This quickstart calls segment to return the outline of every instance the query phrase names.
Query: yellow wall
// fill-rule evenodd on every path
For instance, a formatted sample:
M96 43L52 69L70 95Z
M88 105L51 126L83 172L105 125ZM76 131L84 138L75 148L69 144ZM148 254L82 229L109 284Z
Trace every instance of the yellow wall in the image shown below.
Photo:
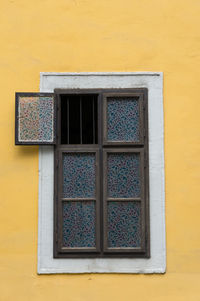
M45 300L68 301L125 300L200 300L200 184L199 159L200 149L199 144L200 134L199 125L200 101L199 97L200 85L200 0L194 0L40 0L0 0L0 66L1 74L0 133L1 137L0 158L0 286L0 301ZM166 215L167 237L167 273L163 275L44 275L38 276L36 272L37 252L38 176L38 147L14 146L14 91L39 91L39 71L71 72L88 71L164 71L165 152L166 172Z

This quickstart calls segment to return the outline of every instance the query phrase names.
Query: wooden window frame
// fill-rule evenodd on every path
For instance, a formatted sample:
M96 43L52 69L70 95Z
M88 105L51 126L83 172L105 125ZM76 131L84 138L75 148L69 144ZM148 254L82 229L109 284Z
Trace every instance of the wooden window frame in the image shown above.
M149 218L149 185L148 181L149 177L148 160L148 92L146 88L137 88L135 89L55 89L54 91L57 101L57 140L54 151L54 258L88 258L92 257L99 258L109 258L116 257L125 258L129 257L140 258L150 258L150 241ZM121 250L108 250L105 245L106 237L103 237L103 227L105 228L105 221L103 226L103 219L105 216L105 210L103 210L103 201L105 203L105 190L103 193L103 185L102 180L104 177L104 188L105 186L105 176L103 176L103 152L119 152L123 150L125 152L142 152L143 154L142 148L144 148L143 165L142 163L144 189L143 198L143 210L144 214L143 219L146 221L142 223L143 234L142 235L142 244L141 248ZM61 248L60 230L61 232L61 222L60 213L58 209L61 187L61 180L62 175L58 175L62 171L61 164L62 160L58 156L58 154L68 152L88 152L99 152L99 156L101 164L98 173L98 177L100 189L97 189L99 194L99 198L97 214L97 220L100 226L97 226L97 237L100 233L100 243L95 251L77 249L72 251ZM98 144L93 144L83 145L61 144L60 136L61 130L60 119L61 117L60 94L98 94ZM125 96L135 96L139 97L140 103L140 127L141 125L140 141L136 143L107 142L105 138L106 124L106 98L114 96L118 97ZM61 171L58 173L58 169Z

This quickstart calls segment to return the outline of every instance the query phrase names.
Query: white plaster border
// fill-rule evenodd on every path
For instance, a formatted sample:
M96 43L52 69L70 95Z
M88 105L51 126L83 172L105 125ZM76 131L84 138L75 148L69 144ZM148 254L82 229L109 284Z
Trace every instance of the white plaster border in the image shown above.
M165 197L164 174L164 148L163 135L164 131L163 108L163 72L126 72L92 73L88 72L84 73L66 73L42 72L40 75L40 92L53 92L55 88L139 88L144 87L148 88L149 116L149 161L150 183L150 247L151 257L148 259L103 259L99 258L95 259L54 259L53 256L53 158L53 146L40 146L39 151L39 208L38 231L38 274L69 273L165 273L166 269L166 253L165 230Z

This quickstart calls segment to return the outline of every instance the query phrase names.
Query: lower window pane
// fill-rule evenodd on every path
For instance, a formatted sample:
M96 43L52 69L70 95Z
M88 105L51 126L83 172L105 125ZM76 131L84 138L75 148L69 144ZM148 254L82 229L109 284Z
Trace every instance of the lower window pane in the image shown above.
M134 201L109 201L108 204L108 248L119 248L121 247L128 248L141 247L141 206L140 202Z
M76 248L80 248L82 247L87 248L96 247L96 237L95 222L96 218L95 201L68 201L63 204L63 247Z

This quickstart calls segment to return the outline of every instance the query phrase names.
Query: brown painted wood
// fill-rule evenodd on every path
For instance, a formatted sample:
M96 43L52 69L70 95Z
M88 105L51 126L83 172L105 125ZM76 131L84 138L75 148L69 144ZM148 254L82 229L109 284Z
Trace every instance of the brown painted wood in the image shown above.
M61 144L59 136L61 131L60 112L60 97L58 97L58 119L57 124L58 134L57 143L55 147L55 163L54 168L55 172L54 189L55 192L54 197L54 258L104 258L102 257L110 258L149 258L150 254L150 240L149 217L149 186L148 147L148 90L145 88L137 89L70 89L55 89L56 95L67 94L98 94L98 144L89 144L85 145L77 144L73 145L67 144ZM97 215L97 232L98 240L96 249L92 248L88 249L83 248L79 249L65 248L62 247L62 240L61 233L62 229L61 204L65 201L70 200L63 198L61 193L62 189L62 165L61 154L68 152L89 152L98 152L98 196L96 199L98 204ZM120 93L120 95L138 95L140 106L140 122L141 126L140 139L139 143L129 143L120 142L116 144L111 142L111 144L104 139L103 134L105 135L105 104L103 105L103 97L105 103L105 93L110 93L116 96ZM129 248L108 249L106 244L107 240L106 235L107 201L137 201L141 202L142 210L142 243L141 248ZM142 187L142 194L140 198L107 198L105 191L106 187L106 180L105 153L112 152L140 152L142 158L141 171ZM76 199L83 201L89 199Z

